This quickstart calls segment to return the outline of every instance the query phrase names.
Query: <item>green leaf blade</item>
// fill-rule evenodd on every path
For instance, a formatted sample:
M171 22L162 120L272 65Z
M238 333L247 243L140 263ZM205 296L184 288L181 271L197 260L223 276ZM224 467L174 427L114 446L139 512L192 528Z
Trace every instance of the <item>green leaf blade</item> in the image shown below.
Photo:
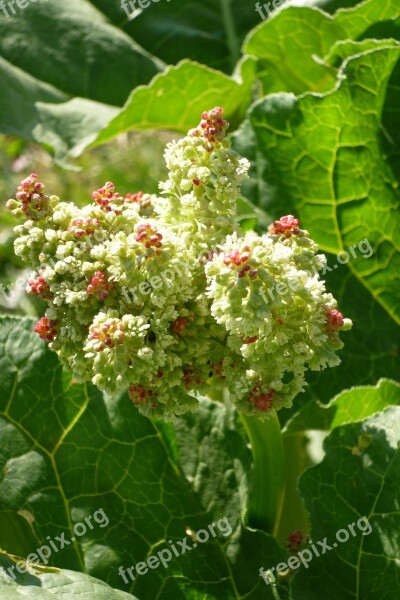
M228 599L236 600L244 596L255 599L265 585L259 574L261 563L278 562L286 556L273 537L258 531L247 530L240 524L247 494L251 457L246 438L236 428L236 416L223 405L202 400L198 413L180 419L177 430L139 415L126 395L105 397L91 385L78 384L63 372L55 357L33 331L33 320L5 317L0 320L0 384L6 392L0 398L0 465L3 475L0 485L0 515L8 515L8 525L0 531L0 547L17 552L15 537L16 526L21 536L25 530L26 552L33 553L63 533L69 544L52 553L49 564L81 571L104 581L113 588L120 588L139 597L181 598ZM163 565L142 575L135 571L134 566L165 549L185 538L190 548ZM126 570L133 566L133 578L122 579L118 568L122 566ZM194 546L193 534L200 529L207 540ZM61 577L53 583L62 590L64 585ZM214 523L214 534L208 529ZM274 599L268 590L266 598Z
M387 47L348 60L343 70L343 77L334 92L321 96L307 94L298 99L287 95L274 95L256 104L250 117L257 134L259 145L270 160L270 172L282 194L275 211L293 212L302 218L303 224L324 251L338 253L366 238L374 249L374 256L366 263L348 263L348 267L396 322L400 324L400 309L398 275L400 271L400 254L397 242L400 238L399 195L397 183L389 163L381 153L381 133L380 120L384 105L388 83L399 57L399 49Z
M293 600L315 600L321 596L334 600L339 596L345 600L372 600L377 597L395 600L400 584L399 551L400 518L397 503L400 492L399 483L400 461L399 444L400 434L399 425L400 407L392 407L359 423L353 423L336 428L324 443L326 455L322 463L307 470L300 478L300 490L311 518L312 528L312 539L314 543L327 539L330 549L318 556L312 554L307 570L302 568L294 578L291 588Z

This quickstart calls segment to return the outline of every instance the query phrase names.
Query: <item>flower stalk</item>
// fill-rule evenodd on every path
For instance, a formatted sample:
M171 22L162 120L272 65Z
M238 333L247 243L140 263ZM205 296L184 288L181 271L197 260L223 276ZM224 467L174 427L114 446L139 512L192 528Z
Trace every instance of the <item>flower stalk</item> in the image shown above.
M285 491L285 461L284 448L281 429L278 417L275 412L269 419L263 421L255 417L241 414L241 418L249 438L253 456L253 484L244 521L246 526L255 529L259 529L276 536L279 526Z

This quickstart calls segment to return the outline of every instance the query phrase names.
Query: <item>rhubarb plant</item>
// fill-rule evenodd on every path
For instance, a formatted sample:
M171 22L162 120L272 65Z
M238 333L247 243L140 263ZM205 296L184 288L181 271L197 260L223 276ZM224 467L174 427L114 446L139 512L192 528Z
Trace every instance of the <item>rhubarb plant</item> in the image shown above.
M400 8L396 0L280 2L262 19L254 6L237 2L154 2L128 18L117 2L74 0L62 7L49 0L0 17L1 132L43 145L57 163L69 167L78 155L133 130L166 128L174 131L164 153L166 173L157 190L127 189L123 180L100 180L85 202L75 202L68 192L53 194L42 171L29 169L15 192L10 185L7 222L13 218L15 256L26 268L26 294L41 311L35 316L0 315L0 589L2 598L124 599L285 600L398 600L400 586L399 453L399 176L398 96Z

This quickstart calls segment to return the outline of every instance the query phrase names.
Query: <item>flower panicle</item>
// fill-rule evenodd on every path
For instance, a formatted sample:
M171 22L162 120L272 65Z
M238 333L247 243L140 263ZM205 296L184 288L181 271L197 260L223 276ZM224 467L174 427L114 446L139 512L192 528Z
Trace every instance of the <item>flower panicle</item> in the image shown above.
M295 215L286 215L274 221L263 236L251 231L241 234L236 205L250 163L231 149L226 133L229 125L220 106L202 113L200 124L180 140L168 144L165 154L169 179L161 185L163 198L141 192L122 194L109 181L92 193L92 202L81 208L46 195L36 173L30 174L17 189L16 198L6 204L16 215L26 219L16 230L15 252L34 269L26 290L47 302L47 310L33 328L37 334L60 358L79 380L89 380L106 393L127 389L132 402L142 414L168 419L196 408L198 395L220 396L220 391L225 388L239 411L266 420L284 407L290 407L295 396L305 388L307 370L319 370L339 364L337 352L343 345L339 334L352 326L338 309L334 298L326 290L318 272L322 262L318 248Z

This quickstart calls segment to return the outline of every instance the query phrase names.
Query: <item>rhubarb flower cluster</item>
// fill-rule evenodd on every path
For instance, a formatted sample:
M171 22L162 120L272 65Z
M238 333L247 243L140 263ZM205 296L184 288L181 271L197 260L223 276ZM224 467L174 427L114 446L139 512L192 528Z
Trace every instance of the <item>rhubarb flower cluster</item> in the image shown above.
M304 389L307 369L318 370L340 363L336 351L343 346L338 334L352 325L344 318L318 275L326 260L292 214L275 221L264 235L240 231L237 209L241 183L246 176L250 163L233 151L225 135L228 126L219 107L203 114L199 126L182 139L167 145L165 155L169 178L160 185L161 197L140 192L121 195L110 181L94 192L84 208L45 194L34 173L25 179L8 205L14 214L25 219L16 229L15 253L34 268L26 290L48 302L47 310L34 329L79 381L90 380L107 394L126 389L133 404L143 415L170 418L196 408L201 394L216 398L224 388L241 413L267 418L283 407L290 407L294 397Z

